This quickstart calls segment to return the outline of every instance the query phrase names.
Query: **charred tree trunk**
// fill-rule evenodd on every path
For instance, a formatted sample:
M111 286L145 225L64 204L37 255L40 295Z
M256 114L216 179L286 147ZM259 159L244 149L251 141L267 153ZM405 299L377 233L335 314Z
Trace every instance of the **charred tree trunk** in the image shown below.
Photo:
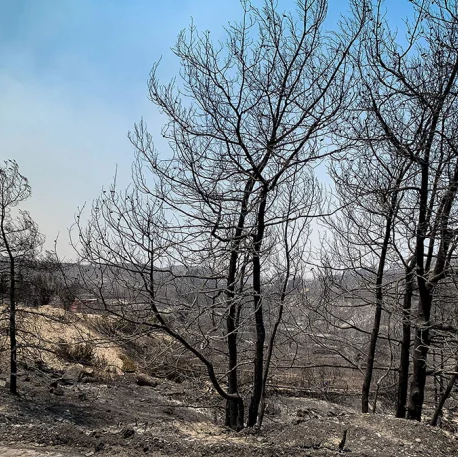
M417 272L420 298L419 299L414 340L412 380L410 387L410 396L409 394L407 417L408 419L421 421L422 408L424 400L424 392L426 381L427 358L430 340L429 335L430 316L432 300L431 291L424 277L424 269L420 268Z
M16 310L15 287L15 263L14 258L11 254L10 259L10 292L9 296L10 300L10 320L9 325L10 347L10 392L15 395L17 395L17 349L16 326Z
M413 361L412 380L410 388L410 394L408 404L408 409L407 418L414 420L421 421L421 417L423 404L427 372L427 357L429 349L430 340L429 333L429 325L431 305L432 300L430 288L425 285L423 293L420 290L420 296L418 313L417 328L415 332L414 343Z
M404 293L403 310L403 318L402 335L399 370L397 403L396 406L396 417L401 418L405 418L407 409L406 407L407 403L410 354L411 334L411 325L410 321L411 315L411 307L413 290L414 272L414 267L413 265L406 268L406 288Z
M228 301L229 308L226 322L227 334L228 360L228 393L238 395L238 374L237 370L238 362L237 333L238 335L238 313L237 304L235 301L235 291L240 242L245 224L248 202L254 186L254 179L249 179L245 186L244 197L242 201L239 218L232 247L231 252L227 282L226 296ZM228 399L226 403L226 414L225 425L236 430L241 430L244 426L244 406L242 398L238 400Z
M16 285L15 276L15 257L11 248L5 228L6 210L3 206L1 216L1 231L2 241L7 252L9 263L9 298L10 302L9 311L9 328L8 330L10 342L10 392L15 395L17 394L17 351L16 318L16 304L15 289Z
M407 419L421 421L421 415L424 398L424 389L426 381L426 362L429 345L429 331L428 329L432 302L431 298L430 289L426 278L425 259L425 241L427 236L428 224L427 216L428 210L429 174L429 159L431 146L434 134L430 134L429 139L429 147L425 148L425 158L420 162L421 168L421 185L419 195L419 213L416 234L416 245L415 256L419 294L419 298L414 341L412 378L408 403ZM435 122L437 126L437 115Z
M265 332L262 300L261 291L261 259L260 259L262 243L264 237L265 227L265 215L267 200L267 188L263 188L258 214L257 232L255 236L253 250L253 298L256 332L256 340L254 366L254 375L253 390L249 409L247 426L252 427L256 425L258 417L258 412L263 390L264 351L265 337Z
M238 360L237 344L236 309L233 296L232 296L227 319L227 330L228 334L227 338L228 354L228 394L238 394L237 358ZM238 401L232 399L228 399L226 405L226 416L225 425L233 429L239 429L243 428L243 415L240 421L239 415L240 413ZM240 428L240 422L241 421L242 425Z
M377 342L379 334L383 305L383 279L387 254L390 240L390 237L397 199L397 192L395 191L390 200L391 205L386 220L384 237L380 255L375 287L376 303L376 307L374 317L373 326L367 358L365 375L362 390L362 412L366 414L369 410L369 399L370 389L373 373L373 369ZM399 185L397 181L396 187Z
M365 375L362 390L362 412L366 414L369 410L369 397L372 378L376 347L378 337L380 328L380 324L382 312L383 300L382 282L383 276L383 272L377 275L376 296L376 308L374 318L373 326L367 358Z
M237 361L238 357L237 346L237 329L235 324L236 314L235 305L232 305L227 319L227 327L228 335L227 339L228 349L228 366L229 370L228 375L228 393L238 395L238 384ZM226 416L225 425L235 430L241 430L244 426L244 409L243 400L241 399L226 399Z
M287 296L287 289L291 271L291 267L290 250L288 238L288 221L286 221L286 227L284 233L284 240L286 255L286 271L281 294L277 318L274 324L271 334L266 356L262 387L261 400L257 423L259 429L262 425L266 408L266 387L274 346L278 329L282 321L286 296Z

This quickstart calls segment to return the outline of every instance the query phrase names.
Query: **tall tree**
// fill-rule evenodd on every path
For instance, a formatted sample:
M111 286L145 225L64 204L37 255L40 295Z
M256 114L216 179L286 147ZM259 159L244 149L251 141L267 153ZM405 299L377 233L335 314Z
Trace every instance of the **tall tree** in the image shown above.
M37 249L41 247L43 240L36 224L31 218L28 212L20 209L16 210L16 207L30 196L31 190L27 178L20 174L18 165L15 161L7 160L0 168L0 253L2 260L7 266L9 278L9 304L8 308L9 316L10 364L10 390L12 394L17 394L17 331L16 318L17 310L16 285L17 266L21 261L34 255Z
M351 69L347 63L349 51L362 28L366 7L354 1L355 20L347 23L340 34L323 34L322 27L327 11L327 0L299 0L295 14L279 12L274 0L266 0L262 8L258 9L242 0L243 16L241 23L229 25L225 43L212 43L209 33L199 33L194 26L180 34L174 50L182 65L180 86L175 80L163 86L158 79L159 64L153 67L149 84L149 95L152 102L162 110L168 120L163 132L172 150L172 156L168 158L157 153L144 123L138 125L129 137L137 150L137 160L134 169L134 195L124 195L124 201L138 201L127 213L115 190L116 199L102 197L93 211L93 219L85 232L81 227L83 258L101 266L116 258L104 232L107 222L114 237L110 240L124 253L130 242L139 243L133 234L140 229L144 243L133 252L151 252L143 261L123 259L131 265L149 265L149 272L157 270L159 258L152 260L158 251L163 253L162 265L178 264L187 276L198 276L199 292L185 314L195 313L195 323L211 310L218 324L206 336L202 348L210 341L226 340L227 386L225 390L215 374L215 365L196 346L195 335L187 339L171 327L161 313L159 296L152 293L155 281L151 276L149 283L151 309L160 327L177 339L205 365L215 388L227 401L226 424L238 430L245 425L245 407L239 379L240 368L253 360L252 383L246 424L253 427L258 421L273 340L269 337L269 350L266 358L266 315L269 311L268 289L271 260L275 249L276 234L286 233L292 235L288 220L304 220L317 212L317 189L312 167L334 152L322 141L332 129L339 113L348 106L352 91ZM119 238L140 220L141 226L136 225L124 246ZM147 203L161 210L148 218ZM303 189L295 195L291 191L291 182ZM166 249L152 247L155 241L167 245ZM168 268L168 274L174 276L179 269ZM156 236L148 235L150 225Z
M405 39L402 43L387 24L383 11L383 1L377 1L363 36L363 44L359 62L362 85L358 116L363 116L370 127L371 137L366 138L367 143L377 147L387 143L393 153L410 161L412 176L402 184L409 191L408 204L399 210L403 220L409 223L404 224L406 259L412 251L419 296L418 307L415 312L416 325L414 339L412 380L408 402L408 418L420 420L424 398L430 338L431 314L435 289L447 273L451 256L455 247L453 241L454 235L456 196L458 182L457 141L455 125L458 111L457 86L458 64L458 6L456 2L443 1L413 0L413 20L407 23Z

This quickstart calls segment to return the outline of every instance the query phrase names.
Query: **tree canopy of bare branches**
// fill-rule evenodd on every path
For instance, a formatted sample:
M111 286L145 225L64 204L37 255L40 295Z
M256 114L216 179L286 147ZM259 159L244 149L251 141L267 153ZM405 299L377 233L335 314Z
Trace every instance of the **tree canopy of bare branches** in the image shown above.
M137 301L145 303L134 317L152 329L160 329L177 340L206 367L214 389L226 400L226 424L235 429L261 424L266 381L278 331L294 278L301 276L301 261L311 218L320 212L322 190L314 175L314 167L336 152L325 140L335 128L337 116L351 105L354 94L353 70L349 63L349 52L363 28L367 6L354 2L354 20L345 22L341 35L322 32L327 10L326 0L298 0L296 14L280 12L274 0L266 0L260 10L243 0L241 22L228 25L226 41L213 43L209 32L199 32L194 25L180 34L173 50L181 63L180 78L163 85L159 79L160 63L154 64L149 81L149 98L166 116L167 122L162 132L171 149L171 156L158 152L144 122L139 123L129 137L136 150L132 187L123 193L114 185L94 203L88 225L76 222L78 238L74 240L83 262L97 268L86 268L86 280L103 300L108 286L115 288L124 281ZM105 300L106 307L127 318L126 304L117 308ZM176 287L176 277L189 284L185 294ZM241 377L251 365L251 372L248 384ZM249 395L247 418L244 410Z

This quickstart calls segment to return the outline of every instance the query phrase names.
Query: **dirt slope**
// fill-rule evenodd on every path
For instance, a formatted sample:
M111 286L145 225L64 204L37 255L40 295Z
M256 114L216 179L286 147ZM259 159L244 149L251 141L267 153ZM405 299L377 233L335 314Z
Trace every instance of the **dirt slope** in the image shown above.
M108 337L97 330L97 321L102 319L109 320L113 318L95 315L65 312L63 309L50 306L43 306L39 308L19 307L17 319L19 348L19 360L29 363L41 359L46 365L55 369L64 369L67 364L53 352L58 348L60 343L64 342L73 344L86 343L94 346L94 356L100 359L107 367L122 368L123 363L120 357L120 348L113 344ZM7 371L8 353L0 353L0 370ZM8 342L5 334L0 340L2 346L7 347Z

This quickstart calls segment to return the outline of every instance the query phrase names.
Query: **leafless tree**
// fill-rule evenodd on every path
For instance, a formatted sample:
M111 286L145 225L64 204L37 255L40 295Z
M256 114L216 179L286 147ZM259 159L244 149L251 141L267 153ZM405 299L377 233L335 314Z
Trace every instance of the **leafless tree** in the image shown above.
M39 233L37 224L32 219L28 212L15 208L30 196L31 190L27 178L20 174L18 164L14 161L7 160L0 169L0 252L2 263L7 265L9 296L9 302L7 310L9 315L9 323L8 332L10 344L10 392L17 395L17 330L16 326L17 300L16 296L17 282L17 266L26 259L33 257L44 241L43 236Z
M182 65L180 83L160 84L158 63L153 68L149 82L149 98L168 118L163 134L171 148L171 156L161 155L155 150L152 137L142 121L129 136L137 151L132 189L123 195L114 187L95 203L87 229L78 223L81 257L90 267L96 265L93 278L103 293L102 276L110 277L111 284L130 275L129 288L149 297L148 305L154 319L148 326L160 328L178 341L206 366L214 388L226 401L226 424L236 430L245 426L245 389L241 389L240 372L253 363L247 426L253 426L262 421L259 414L276 335L287 293L288 278L295 275L289 263L284 272L279 307L269 307L269 289L275 270L273 260L280 250L287 265L291 258L291 250L309 217L318 213L319 193L312 168L335 151L323 141L333 128L339 113L349 105L353 92L352 70L348 63L348 53L363 26L367 6L354 1L354 18L346 23L339 34L324 34L321 29L328 8L325 0L300 0L295 14L279 12L273 0L266 0L261 10L242 0L243 17L241 23L229 25L225 43L212 43L209 32L199 33L194 26L180 34L174 50ZM176 276L188 279L196 293L187 295L188 304L178 293L171 301L170 290ZM210 360L215 353L222 353L227 369L221 377L215 370L215 363ZM265 325L276 308L277 316L272 327ZM209 343L219 344L218 351L206 351ZM161 291L156 290L157 281L162 282Z
M405 263L406 268L415 268L419 298L415 318L416 324L413 349L413 369L407 411L408 418L420 420L424 400L434 293L440 281L447 275L455 247L456 199L458 173L455 124L457 118L458 28L458 6L456 2L443 1L413 0L413 20L407 23L405 45L401 44L385 20L382 0L375 2L371 17L362 37L362 50L359 56L359 66L361 77L361 100L354 115L362 119L369 128L363 141L375 148L389 148L392 154L411 162L410 177L400 186L408 192L403 207L397 211L401 219L396 228L405 234L403 245L396 247L406 260L412 252L414 260Z
M351 150L346 152L340 160L334 162L330 169L334 181L336 193L335 205L340 209L335 217L326 218L324 222L331 230L332 241L324 248L327 258L332 251L332 262L327 267L336 270L339 276L347 272L358 278L356 285L341 282L341 292L359 305L362 312L367 308L363 306L365 300L369 306L375 301L375 307L372 328L369 341L362 393L362 412L369 412L369 397L377 344L382 320L382 311L386 309L390 300L389 293L398 278L386 277L386 269L397 269L399 252L396 250L397 236L395 229L398 211L403 195L402 185L409 177L410 162L405 158L394 155L378 144L372 144L371 129L366 119L357 119L344 127L348 139L352 134ZM339 288L337 282L334 287ZM388 293L388 299L384 296Z

